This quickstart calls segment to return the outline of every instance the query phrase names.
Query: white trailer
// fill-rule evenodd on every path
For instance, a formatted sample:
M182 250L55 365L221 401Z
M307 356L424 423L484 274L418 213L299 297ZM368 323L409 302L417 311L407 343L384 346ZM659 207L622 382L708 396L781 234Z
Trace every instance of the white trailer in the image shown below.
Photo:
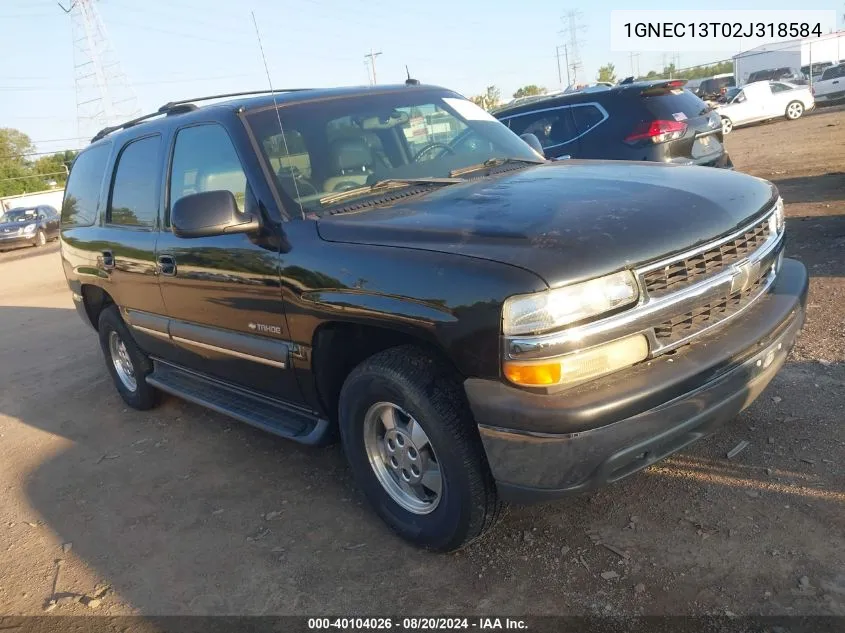
M737 85L744 85L752 72L785 67L801 70L810 79L811 64L817 77L821 72L820 64L835 64L845 59L845 30L815 38L800 39L762 45L734 56L734 69Z

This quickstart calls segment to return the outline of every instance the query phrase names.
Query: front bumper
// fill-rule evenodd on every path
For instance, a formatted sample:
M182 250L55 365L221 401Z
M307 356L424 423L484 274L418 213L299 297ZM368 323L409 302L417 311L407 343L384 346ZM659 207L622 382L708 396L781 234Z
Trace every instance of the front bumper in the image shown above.
M669 355L661 356L649 362L556 395L532 393L492 380L467 379L465 388L500 495L506 501L523 503L541 501L587 490L619 480L658 461L709 434L751 404L783 365L803 324L808 285L807 269L798 261L785 259L775 284L741 317Z
M0 234L0 249L20 247L35 244L36 234L31 234L27 235L23 234Z

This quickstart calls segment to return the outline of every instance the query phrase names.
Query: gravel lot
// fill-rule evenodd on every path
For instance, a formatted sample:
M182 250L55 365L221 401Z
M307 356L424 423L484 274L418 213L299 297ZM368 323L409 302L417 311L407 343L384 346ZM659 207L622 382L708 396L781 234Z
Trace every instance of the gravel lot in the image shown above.
M794 122L779 122L735 131L727 141L738 170L777 181L788 204L789 255L805 261L812 275L807 325L789 363L755 404L731 425L666 462L602 491L551 505L512 509L490 537L454 555L420 553L394 537L368 509L352 484L338 447L311 449L286 442L173 398L150 414L126 409L109 380L94 333L74 313L55 247L0 255L0 615L41 613L53 590L58 558L62 560L54 614L364 614L379 615L482 614L845 614L845 257L845 108L827 108ZM731 461L724 455L743 439L751 444Z

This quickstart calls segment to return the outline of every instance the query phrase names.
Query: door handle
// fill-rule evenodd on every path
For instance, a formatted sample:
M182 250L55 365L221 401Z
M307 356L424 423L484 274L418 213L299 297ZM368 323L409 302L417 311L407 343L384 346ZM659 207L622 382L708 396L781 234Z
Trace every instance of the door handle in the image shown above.
M157 259L160 274L167 276L176 276L177 268L175 258L171 255L159 255Z
M115 268L115 262L113 252L110 250L105 250L101 252L102 258L102 262L103 268L107 270L111 270Z

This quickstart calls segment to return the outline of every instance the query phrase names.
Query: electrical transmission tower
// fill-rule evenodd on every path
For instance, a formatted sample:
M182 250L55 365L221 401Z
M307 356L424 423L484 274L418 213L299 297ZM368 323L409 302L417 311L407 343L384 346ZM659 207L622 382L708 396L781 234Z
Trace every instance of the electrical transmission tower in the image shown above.
M565 37L568 59L568 66L571 71L571 81L573 85L578 84L578 75L582 67L580 56L580 47L583 42L578 35L586 30L586 26L578 23L582 16L582 12L575 10L570 10L563 16L564 28L560 33Z
M96 6L96 0L71 0L68 7L59 4L63 11L71 17L77 113L77 130L80 137L92 137L102 128L120 123L140 114L135 94L120 66Z

